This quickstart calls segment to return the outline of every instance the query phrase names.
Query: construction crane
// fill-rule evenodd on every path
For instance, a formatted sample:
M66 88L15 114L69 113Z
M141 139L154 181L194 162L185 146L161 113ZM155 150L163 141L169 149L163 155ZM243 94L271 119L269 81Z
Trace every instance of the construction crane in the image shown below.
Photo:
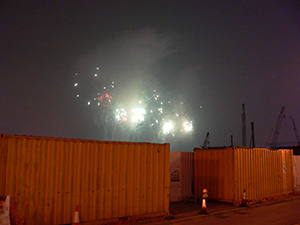
M202 147L203 149L207 149L209 146L209 132L207 132L204 142Z
M242 110L241 114L242 124L242 146L246 146L246 141L247 143L246 138L246 118L245 107L243 103L242 105Z
M278 140L282 124L282 120L284 119L285 120L286 118L284 109L286 108L283 106L282 106L278 119L276 125L275 130L271 143L272 146L276 145L277 142L278 144Z
M296 129L296 125L292 117L290 116L291 119L293 124L293 128L297 142L298 146L300 146L300 140L297 128Z
M254 122L251 122L251 129L252 133L250 143L249 147L250 145L250 148L255 148L255 143L254 128Z

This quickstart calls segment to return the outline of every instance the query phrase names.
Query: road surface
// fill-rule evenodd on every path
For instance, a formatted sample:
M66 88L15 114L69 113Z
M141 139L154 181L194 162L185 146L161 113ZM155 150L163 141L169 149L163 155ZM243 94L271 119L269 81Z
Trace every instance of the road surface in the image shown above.
M291 225L300 224L300 199L295 199L293 200L255 207L245 208L239 208L226 212L218 213L214 213L206 215L201 215L188 218L182 218L177 220L169 221L165 221L153 224L187 225L195 224L214 225L230 225L245 224L249 225L258 224L284 225Z

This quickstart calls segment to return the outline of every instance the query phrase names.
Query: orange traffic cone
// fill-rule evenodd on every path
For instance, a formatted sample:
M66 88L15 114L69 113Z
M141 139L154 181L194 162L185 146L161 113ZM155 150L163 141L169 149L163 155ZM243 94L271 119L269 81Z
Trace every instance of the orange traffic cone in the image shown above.
M73 225L79 225L80 224L79 219L79 207L77 204L74 216L74 220L72 224Z
M207 207L206 202L206 198L203 198L202 201L201 209L199 213L200 214L207 214Z
M201 211L200 209L199 214L207 214L206 198L208 198L208 191L205 187L202 192L203 193L202 196L202 200Z
M246 190L244 189L242 202L241 202L240 206L243 207L247 207L248 206L246 198Z

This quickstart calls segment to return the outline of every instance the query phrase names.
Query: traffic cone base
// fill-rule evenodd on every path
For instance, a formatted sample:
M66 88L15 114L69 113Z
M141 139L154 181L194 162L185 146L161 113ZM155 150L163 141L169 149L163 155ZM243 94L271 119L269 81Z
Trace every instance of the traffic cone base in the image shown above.
M240 205L240 207L248 207L248 204L246 199L242 199L242 201Z
M79 219L79 208L80 207L76 206L75 214L74 215L74 219L72 225L79 225L80 224Z
M246 192L244 188L243 198L242 201L240 205L240 207L247 207L248 206L246 198Z

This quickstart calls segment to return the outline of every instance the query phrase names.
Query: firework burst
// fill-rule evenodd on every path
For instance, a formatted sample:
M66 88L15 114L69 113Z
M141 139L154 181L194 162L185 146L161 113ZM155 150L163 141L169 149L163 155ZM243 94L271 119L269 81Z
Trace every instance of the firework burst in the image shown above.
M100 123L101 129L98 133L104 132L104 140L134 141L163 142L168 138L180 138L193 132L193 122L185 112L183 101L178 101L170 94L167 96L161 91L154 88L149 83L145 84L141 81L136 85L126 85L124 89L122 84L114 81L107 82L108 79L101 79L99 72L99 68L96 68L97 72L90 76L86 77L75 74L77 79L74 84L75 92L75 96L85 102L87 107L93 107L95 112L95 116ZM128 91L128 86L130 87Z

